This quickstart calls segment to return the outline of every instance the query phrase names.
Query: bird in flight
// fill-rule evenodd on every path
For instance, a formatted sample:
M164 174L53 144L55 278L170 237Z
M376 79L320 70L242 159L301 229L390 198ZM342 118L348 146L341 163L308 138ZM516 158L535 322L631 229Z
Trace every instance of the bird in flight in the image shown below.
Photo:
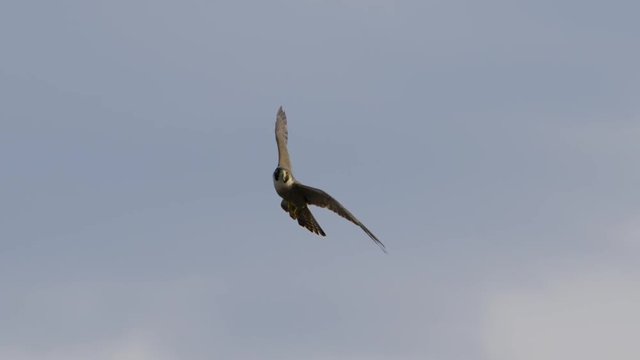
M312 214L307 205L313 205L329 209L346 219L357 225L386 253L385 245L363 224L350 212L336 200L324 191L319 189L304 185L295 179L292 172L292 168L287 146L288 135L286 114L280 106L277 115L275 129L275 134L279 158L278 165L273 174L273 178L275 190L282 199L281 204L282 209L289 214L292 219L297 220L298 224L306 228L310 231L321 236L326 235Z

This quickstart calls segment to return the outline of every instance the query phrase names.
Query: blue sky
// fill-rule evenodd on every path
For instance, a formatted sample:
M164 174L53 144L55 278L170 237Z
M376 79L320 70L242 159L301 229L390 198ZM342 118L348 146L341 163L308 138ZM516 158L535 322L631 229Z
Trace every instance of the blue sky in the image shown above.
M635 359L640 351L635 334L640 333L640 191L640 106L639 4L628 1L312 1L83 1L31 2L4 0L0 5L0 285L0 358L20 360L273 359ZM276 109L283 104L289 119L289 147L297 179L335 195L388 246L385 256L360 229L323 209L311 209L328 236L319 239L283 214L270 177L278 161L273 132Z

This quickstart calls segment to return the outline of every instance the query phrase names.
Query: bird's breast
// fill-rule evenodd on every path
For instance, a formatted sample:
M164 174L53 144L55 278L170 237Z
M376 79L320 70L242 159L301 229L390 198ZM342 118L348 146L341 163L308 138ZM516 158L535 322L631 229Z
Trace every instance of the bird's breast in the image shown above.
M286 183L281 181L282 180L274 180L274 186L276 191L280 196L284 198L288 193L291 189L293 185L293 182Z

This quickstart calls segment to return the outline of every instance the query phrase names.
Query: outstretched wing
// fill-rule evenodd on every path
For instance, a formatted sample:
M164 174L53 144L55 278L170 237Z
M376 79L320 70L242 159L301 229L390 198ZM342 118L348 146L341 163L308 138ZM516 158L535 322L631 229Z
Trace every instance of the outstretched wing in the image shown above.
M279 159L278 166L292 171L291 165L288 152L287 145L288 137L287 122L286 115L281 106L278 111L276 121L275 130L275 134L278 150Z
M307 202L310 204L328 209L333 211L342 217L361 227L364 232L386 253L386 249L383 243L363 224L350 212L336 200L328 194L322 190L308 186L296 182L293 187L298 187Z

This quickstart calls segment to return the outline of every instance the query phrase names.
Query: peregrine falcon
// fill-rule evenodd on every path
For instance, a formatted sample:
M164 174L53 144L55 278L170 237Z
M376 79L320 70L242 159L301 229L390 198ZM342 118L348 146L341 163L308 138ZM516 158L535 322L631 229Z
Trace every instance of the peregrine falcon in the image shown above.
M288 134L286 114L280 106L277 115L275 129L276 140L279 158L278 165L273 174L273 179L275 190L282 199L281 206L283 210L289 214L292 219L297 220L298 224L306 228L310 231L321 236L326 235L312 214L307 205L313 205L329 209L346 219L357 225L386 253L385 245L363 224L350 212L336 200L328 194L322 190L305 185L296 180L293 175L291 163L287 147Z

